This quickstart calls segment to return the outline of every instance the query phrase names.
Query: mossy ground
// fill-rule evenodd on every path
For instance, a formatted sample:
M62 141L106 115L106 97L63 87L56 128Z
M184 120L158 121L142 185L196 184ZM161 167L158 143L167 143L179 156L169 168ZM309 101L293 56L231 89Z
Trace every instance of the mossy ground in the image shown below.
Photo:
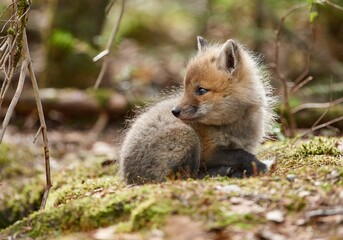
M218 239L234 237L234 239L259 238L266 239L267 235L287 238L310 239L317 236L326 239L338 239L343 235L342 214L315 214L314 210L326 211L328 209L339 211L343 204L343 168L342 151L343 139L317 137L307 140L288 140L281 142L267 142L262 147L258 158L277 160L272 172L268 175L245 179L209 178L201 180L169 181L159 184L148 184L141 186L125 186L116 176L116 165L101 167L101 159L94 159L63 170L55 174L53 180L54 185L45 210L35 211L0 232L0 239L9 237L20 238L99 239L166 239L185 239L198 236L202 239ZM29 200L25 204L30 205Z

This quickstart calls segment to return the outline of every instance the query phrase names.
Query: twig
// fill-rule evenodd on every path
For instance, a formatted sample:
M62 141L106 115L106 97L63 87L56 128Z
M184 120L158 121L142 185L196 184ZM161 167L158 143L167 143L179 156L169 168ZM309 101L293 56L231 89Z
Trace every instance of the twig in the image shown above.
M1 88L0 95L0 108L2 105L2 103L12 79L14 74L14 67L12 66L13 64L11 57L9 57L10 53L13 54L17 40L18 35L15 35L17 36L13 39L12 44L9 48L8 46L8 52L7 54L8 60L5 59L7 58L5 57L3 62L4 68L1 64L0 69L2 69L3 67L5 75L5 80ZM8 61L9 69L10 69L8 73L6 73L5 64L6 66L6 60L7 62Z
M0 143L2 142L4 135L9 123L11 117L13 113L15 107L17 103L22 92L23 86L24 84L27 71L28 64L29 64L27 59L24 59L22 63L19 80L18 83L16 91L9 106L2 124L2 127L0 133Z
M330 94L330 104L326 110L325 108L325 110L321 115L314 123L311 127L311 130L320 122L329 111L332 105L332 77L330 80L330 84L329 86L330 92L329 90Z
M314 43L314 31L312 23L310 26L311 38L309 49L308 48L306 59L306 64L304 69L302 73L296 78L294 87L291 90L291 94L292 94L299 90L300 88L313 79L311 76L303 80L306 75L307 75L309 71L310 61L313 49Z
M125 6L125 0L122 0L121 3L121 7L118 19L116 24L112 30L111 34L106 46L106 49L99 54L95 57L93 59L94 63L103 57L104 58L103 63L101 67L101 69L95 84L94 89L97 89L99 86L102 80L108 65L108 54L110 51L111 47L119 29L120 24L123 14Z
M277 29L276 33L275 48L275 65L276 73L282 85L282 91L284 99L284 105L281 109L281 115L284 115L285 112L286 111L289 117L289 135L292 136L294 135L295 127L295 121L294 117L291 113L291 107L289 101L289 95L288 82L284 76L280 71L279 62L280 40L281 31L285 21L288 16L294 12L298 10L307 6L307 3L303 3L305 4L300 4L295 6L292 8L282 17ZM282 119L286 125L288 122L285 116Z
M37 132L34 137L33 142L34 143L35 143L37 139L39 134L41 133L42 127L43 126L40 126Z
M17 65L21 60L21 67L20 74L16 91L12 99L3 121L0 136L0 142L2 142L8 124L22 92L27 72L28 70L31 79L33 88L41 126L38 132L42 132L44 150L46 177L46 186L41 206L41 209L45 207L49 191L51 187L50 166L47 132L43 110L39 94L38 86L30 56L26 32L27 16L31 2L29 1L26 2L24 8L18 8L18 0L12 0L12 3L9 8L12 7L13 12L9 20L4 24L10 24L10 27L14 29L15 35L9 33L8 32L4 42L3 40L0 47L2 54L0 57L0 70L4 72L5 76L5 80L2 85L0 92L0 108L14 74ZM4 26L1 31L5 30Z
M116 0L111 0L111 1L107 6L105 10L106 16L108 14L112 7L115 1Z
M312 132L320 129L323 128L330 126L332 124L343 120L343 116L339 116L341 117L338 117L327 122L316 126L307 131L298 137L297 139L302 138Z
M309 220L313 218L320 217L330 216L337 215L343 215L343 207L335 207L337 208L325 209L320 209L309 211L306 214L306 219Z
M334 101L332 101L332 88L331 90L332 84L332 80L331 78L330 85L330 102L326 103L323 103L327 105L327 108L315 122L310 129L306 131L306 132L295 138L295 142L296 141L301 138L312 132L328 126L336 122L343 120L343 116L339 117L322 124L318 125L317 125L327 113L334 104L338 104L341 101L343 101L343 98L337 99Z
M45 121L44 113L41 101L39 94L39 90L32 63L27 40L26 30L24 28L23 37L23 48L24 56L29 62L29 63L28 67L33 89L39 117L40 123L40 127L42 135L44 150L45 167L46 177L46 185L40 209L44 209L45 208L50 189L52 185L51 182L50 164L49 149L48 144L47 129Z
M336 9L343 11L343 7L331 2L332 1L327 0L323 0L321 1L327 4Z
M308 103L302 104L296 107L292 110L293 115L294 114L302 110L307 109L314 108L312 109L328 108L329 106L333 106L343 102L343 97L341 97L331 102L319 103Z
M310 76L308 77L294 86L291 91L291 94L294 94L295 93L301 88L308 83L314 79L312 78L314 77Z
M107 125L109 118L108 114L104 111L103 111L98 118L97 122L94 125L87 137L89 140L93 140L96 139L99 134L104 130Z

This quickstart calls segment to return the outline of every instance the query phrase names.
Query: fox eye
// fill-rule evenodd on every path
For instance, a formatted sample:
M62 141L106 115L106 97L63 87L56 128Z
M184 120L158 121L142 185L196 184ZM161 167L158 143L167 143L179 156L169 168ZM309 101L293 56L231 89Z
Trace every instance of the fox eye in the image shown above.
M196 95L200 96L205 94L210 90L200 87L198 87L195 92Z

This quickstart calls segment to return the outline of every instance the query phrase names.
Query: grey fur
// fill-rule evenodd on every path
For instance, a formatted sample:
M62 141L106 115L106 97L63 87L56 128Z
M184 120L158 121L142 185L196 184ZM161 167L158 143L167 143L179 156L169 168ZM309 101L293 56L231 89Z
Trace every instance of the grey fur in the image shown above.
M122 146L120 154L120 173L123 179L130 184L141 184L147 182L159 182L164 181L167 176L177 172L184 177L194 177L199 169L200 159L200 141L197 135L192 128L173 116L171 110L179 99L178 98L169 98L151 107L137 118L127 133Z
M204 51L205 49L208 45L207 41L203 38L204 37L199 36L198 35L197 40L198 51Z

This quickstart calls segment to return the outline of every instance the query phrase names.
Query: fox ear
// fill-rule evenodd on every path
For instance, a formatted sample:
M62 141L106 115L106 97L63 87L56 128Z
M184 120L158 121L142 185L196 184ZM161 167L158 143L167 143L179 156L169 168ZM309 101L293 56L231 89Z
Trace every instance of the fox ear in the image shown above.
M234 40L230 39L229 39L221 48L218 60L218 67L227 71L231 74L233 74L237 68L237 67L239 63L239 48L237 44Z
M199 36L197 36L197 42L198 50L199 52L204 51L205 48L207 47L208 43L203 37Z

